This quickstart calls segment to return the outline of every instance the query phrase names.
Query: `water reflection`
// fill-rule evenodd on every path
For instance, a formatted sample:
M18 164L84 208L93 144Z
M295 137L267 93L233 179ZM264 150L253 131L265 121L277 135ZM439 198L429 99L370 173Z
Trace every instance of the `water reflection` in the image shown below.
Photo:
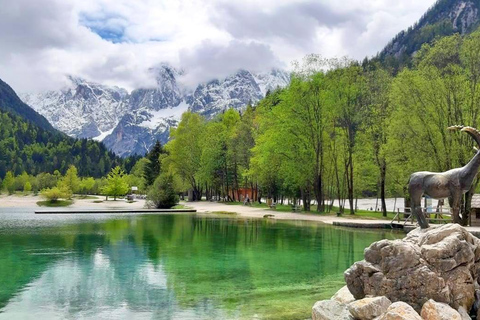
M375 232L355 231L314 224L295 225L265 220L219 219L191 216L163 215L119 217L114 219L87 221L30 228L16 228L11 232L1 232L0 237L0 319L61 318L130 319L229 319L258 317L269 319L307 318L314 301L331 296L343 283L343 270L361 258L364 248L372 242L382 238L392 238L402 236L388 232Z

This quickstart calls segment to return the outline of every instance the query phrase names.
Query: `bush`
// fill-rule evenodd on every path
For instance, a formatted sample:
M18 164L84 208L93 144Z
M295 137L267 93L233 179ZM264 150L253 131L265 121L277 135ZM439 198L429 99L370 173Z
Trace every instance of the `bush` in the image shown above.
M26 181L28 182L25 182L23 189L24 192L27 193L31 191L32 190L32 186L30 182Z
M10 171L8 171L3 182L4 187L8 192L10 195L15 193L15 179L12 172Z
M179 202L179 198L175 190L173 175L159 175L154 182L147 195L147 206L159 209L168 209L173 207Z
M55 202L59 200L61 198L67 198L71 195L65 193L65 190L63 190L57 187L52 187L54 188L48 188L41 191L41 196L47 200L51 202Z

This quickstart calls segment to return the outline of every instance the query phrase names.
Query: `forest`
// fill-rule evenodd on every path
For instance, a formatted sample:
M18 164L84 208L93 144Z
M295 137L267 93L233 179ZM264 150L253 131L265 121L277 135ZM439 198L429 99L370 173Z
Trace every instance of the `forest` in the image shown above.
M45 129L34 123L22 117L0 109L0 178L4 178L8 170L15 175L20 175L24 172L34 175L41 173L52 173L56 170L64 174L71 165L77 166L80 176L103 177L114 167L119 165L129 172L139 157L134 157L123 159L108 151L104 145L96 141L84 139L74 139L53 129Z
M175 176L191 190L196 200L203 196L231 201L240 201L240 195L234 191L244 188L256 190L260 196L279 201L283 199L302 199L304 210L331 211L334 198L342 204L340 209L355 213L355 199L362 197L406 196L405 188L410 174L419 170L442 171L465 165L473 155L473 140L465 134L448 132L447 127L458 124L476 127L479 123L480 33L476 32L464 37L457 34L436 40L432 45L426 44L415 54L411 67L395 72L372 60L361 63L346 59L323 59L312 54L296 65L289 86L269 93L258 105L249 107L241 113L231 109L218 116L214 121L207 121L197 114L185 113L178 127L171 132L171 139L165 147L166 153L162 158L162 170ZM464 209L468 206L478 180L467 194ZM382 210L387 214L383 200Z

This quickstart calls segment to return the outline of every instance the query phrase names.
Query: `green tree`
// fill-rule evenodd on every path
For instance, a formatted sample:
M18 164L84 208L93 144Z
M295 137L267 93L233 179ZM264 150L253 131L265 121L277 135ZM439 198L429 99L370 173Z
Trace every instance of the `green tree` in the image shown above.
M161 167L161 158L160 160L161 155L165 153L164 149L158 140L157 140L154 146L146 156L147 163L146 161L144 168L144 174L145 182L147 187L153 184L156 178L160 175Z
M367 108L364 120L366 135L371 139L367 139L360 150L364 151L367 143L371 141L374 164L378 167L379 173L380 194L382 214L385 218L387 215L386 200L385 202L386 194L387 162L386 156L387 134L387 128L389 124L389 119L391 112L389 96L388 96L392 79L388 72L382 69L378 66L374 66L377 68L367 71L366 75L367 87ZM363 163L368 162L368 160L364 160Z
M15 179L12 172L10 171L8 171L4 179L3 184L4 188L8 191L9 194L14 194L15 192Z
M185 112L182 116L181 120L177 128L172 128L170 136L171 140L167 143L165 147L168 153L162 162L162 166L165 165L169 173L178 175L189 184L193 192L193 200L197 201L201 200L202 192L202 187L198 177L200 166L202 151L202 144L199 138L203 135L205 124L204 118L200 115L189 112Z
M30 192L32 190L32 186L30 182L28 181L27 181L24 186L23 191L26 193Z
M48 188L41 191L40 195L48 201L52 202L53 203L58 201L59 199L63 198L68 199L71 195L67 193L66 195L64 191L57 187L52 187L54 188Z
M87 195L87 194L92 192L95 185L95 180L93 177L90 177L81 179L79 185L79 190L83 195Z
M77 173L77 169L74 165L70 165L64 177L59 181L59 185L60 189L62 189L69 190L71 194L74 193L78 192L80 185L80 178L79 178Z
M115 201L118 196L124 196L129 191L129 187L127 182L125 178L125 174L123 170L118 166L111 170L106 179L106 184L101 191L107 196L113 196Z
M178 203L179 199L174 183L174 176L167 174L161 174L155 181L147 195L147 206L159 209L168 209L173 207Z

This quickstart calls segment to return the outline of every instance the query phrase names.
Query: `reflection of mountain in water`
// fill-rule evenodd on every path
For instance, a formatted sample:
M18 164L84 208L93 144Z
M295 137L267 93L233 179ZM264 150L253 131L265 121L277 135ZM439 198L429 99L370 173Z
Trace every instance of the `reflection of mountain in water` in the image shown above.
M12 314L32 316L37 312L52 318L78 317L87 318L123 318L202 319L249 318L268 315L274 318L306 318L314 301L330 296L343 282L343 270L362 257L363 249L372 242L390 234L358 232L311 224L301 226L257 220L217 219L170 215L166 216L141 216L15 231L9 235L0 234L0 244L9 243L18 250L10 250L9 261L21 261L20 265L0 266L0 284L16 270L26 274L16 287L11 287L8 292L9 303L0 312L0 318L9 318ZM62 252L67 254L45 255L34 255L18 249L24 247L29 249ZM40 268L31 268L35 261L40 261ZM29 260L26 268L22 265L24 259ZM2 245L0 254L5 250ZM19 291L28 282L28 286Z

